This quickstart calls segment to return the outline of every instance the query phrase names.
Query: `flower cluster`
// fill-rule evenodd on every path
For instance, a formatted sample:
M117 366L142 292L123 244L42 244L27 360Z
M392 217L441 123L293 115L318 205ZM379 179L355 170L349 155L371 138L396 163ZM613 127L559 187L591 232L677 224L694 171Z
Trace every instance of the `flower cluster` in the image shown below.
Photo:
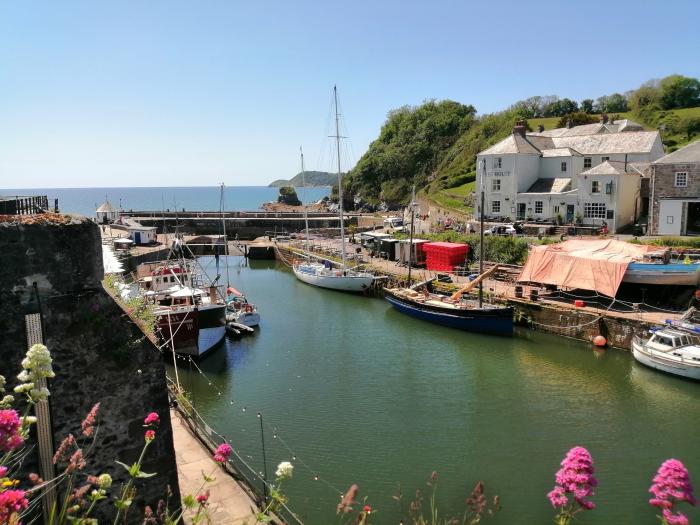
M49 392L47 388L38 386L40 379L49 378L53 378L55 375L52 369L52 359L47 347L41 344L35 344L27 351L26 356L21 363L23 370L17 377L22 383L15 388L15 392L20 393L26 393L32 402L37 402L48 398Z
M590 453L583 447L578 446L569 450L561 464L561 468L556 474L556 484L554 488L547 496L554 507L566 507L569 503L567 494L572 494L576 503L583 509L589 510L595 507L594 503L586 499L594 494L593 488L597 485L597 481L593 475L594 471L593 463Z
M154 440L156 435L154 430L147 430L145 433L145 440L146 442L150 442Z
M0 523L20 523L16 518L17 514L28 508L29 503L24 490L7 490L0 493Z
M100 406L100 403L96 403L92 408L83 421L81 425L82 435L86 437L92 437L94 432L94 428Z
M650 504L661 509L663 519L670 525L685 525L689 523L687 517L682 513L673 511L673 503L685 501L694 506L697 502L693 494L693 490L687 470L681 461L674 459L668 459L660 466L649 490L655 496L649 500Z
M225 463L233 450L231 446L226 443L221 443L217 448L214 454L213 459L218 463Z
M17 411L10 409L2 409L0 412L0 450L7 452L14 450L23 445L24 439L21 434L22 423L18 414Z
M290 479L292 476L294 467L293 467L292 463L286 461L282 461L278 466L276 472L276 477L280 480Z
M0 400L0 408L6 408L10 406L14 400L14 397L11 395L4 395ZM5 391L6 380L4 376L0 375L0 393L4 393Z
M159 415L155 412L150 412L144 420L144 425L147 426L158 426L160 422L160 420Z

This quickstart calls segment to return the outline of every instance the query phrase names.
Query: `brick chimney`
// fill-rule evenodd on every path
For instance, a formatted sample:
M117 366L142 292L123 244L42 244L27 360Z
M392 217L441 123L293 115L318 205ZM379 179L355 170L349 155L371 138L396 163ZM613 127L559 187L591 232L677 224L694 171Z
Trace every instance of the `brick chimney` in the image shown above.
M513 129L513 134L517 134L523 137L525 137L526 131L527 131L527 127L524 121L522 120L518 120L515 125Z

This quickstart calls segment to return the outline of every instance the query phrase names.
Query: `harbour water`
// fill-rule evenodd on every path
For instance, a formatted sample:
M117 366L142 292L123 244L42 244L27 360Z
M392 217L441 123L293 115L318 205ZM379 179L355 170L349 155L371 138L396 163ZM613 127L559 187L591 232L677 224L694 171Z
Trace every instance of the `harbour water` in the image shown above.
M578 520L588 524L658 524L647 492L656 469L668 457L680 458L697 478L700 474L697 438L700 433L700 384L666 376L638 365L626 351L595 351L586 344L523 330L510 339L464 333L416 321L393 310L386 301L318 289L297 281L291 272L273 261L249 261L232 256L229 261L232 284L246 293L262 312L262 326L254 336L229 342L200 364L203 374L180 361L179 376L184 387L192 393L197 410L260 472L263 468L258 412L263 415L269 477L279 461L288 460L295 464L294 478L283 489L291 496L289 504L309 525L334 523L339 494L355 482L360 485L360 496L376 509L372 523L390 525L406 519L409 504L419 488L429 502L428 478L433 471L438 472L440 509L445 517L462 515L466 498L477 480L484 480L488 493L501 495L502 509L489 524L551 524L554 511L546 498L562 457L571 446L585 445L594 457L599 483L595 500L597 507ZM692 521L700 517L697 509L685 510ZM402 492L402 512L392 496ZM204 257L203 264L212 273L213 260Z
M114 188L60 188L0 189L0 196L31 195L47 195L52 207L55 198L59 198L59 209L65 213L77 213L90 217L94 216L95 210L106 198L116 207L121 206L125 210L136 210L159 211L163 209L176 210L218 211L220 207L220 189L215 187L116 187ZM224 197L226 211L257 211L264 202L276 201L280 189L263 186L226 186ZM330 194L330 187L311 187L297 190L299 198L306 203L314 202Z

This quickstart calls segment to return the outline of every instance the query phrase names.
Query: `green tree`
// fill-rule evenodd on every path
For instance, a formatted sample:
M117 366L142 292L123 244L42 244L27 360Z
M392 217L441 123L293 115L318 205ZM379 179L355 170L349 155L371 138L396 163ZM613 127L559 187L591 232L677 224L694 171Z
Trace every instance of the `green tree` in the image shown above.
M686 77L681 75L671 75L661 80L659 84L661 108L666 109L671 109L693 107L700 105L700 81L695 78Z
M562 116L558 122L557 127L566 127L568 123L571 126L575 126L599 122L599 120L596 116L590 115L582 111L579 111Z
M580 110L585 113L593 113L594 103L593 99L585 99L581 101L580 106Z
M679 132L684 134L687 141L690 141L695 135L700 133L700 117L690 116L679 118L679 122L677 124L677 128Z
M629 99L629 104L630 110L639 115L642 115L646 108L660 108L661 91L654 81L644 84L630 94Z
M594 108L597 112L604 113L617 112L626 112L629 108L627 98L623 95L619 93L613 93L615 94L599 97L596 101Z
M573 113L578 111L578 104L574 101L565 97L564 99L560 99L553 102L548 105L545 110L546 115L549 116L560 117L567 114Z
M299 206L302 204L298 197L294 187L289 186L279 187L279 191L278 202L281 203L286 204L294 206Z

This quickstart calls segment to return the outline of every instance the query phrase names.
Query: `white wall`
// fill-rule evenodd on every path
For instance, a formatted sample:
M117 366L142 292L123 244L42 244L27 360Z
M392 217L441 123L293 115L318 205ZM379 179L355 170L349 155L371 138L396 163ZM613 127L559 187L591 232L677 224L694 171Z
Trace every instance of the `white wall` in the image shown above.
M658 231L658 235L680 235L682 219L683 201L677 200L660 200L660 203L658 221L659 226ZM667 222L672 219L672 223Z
M573 177L574 173L573 171L575 167L572 161L572 156L564 156L560 157L547 157L541 159L541 165L540 178L569 178ZM567 172L561 172L561 166L562 162L567 162Z

